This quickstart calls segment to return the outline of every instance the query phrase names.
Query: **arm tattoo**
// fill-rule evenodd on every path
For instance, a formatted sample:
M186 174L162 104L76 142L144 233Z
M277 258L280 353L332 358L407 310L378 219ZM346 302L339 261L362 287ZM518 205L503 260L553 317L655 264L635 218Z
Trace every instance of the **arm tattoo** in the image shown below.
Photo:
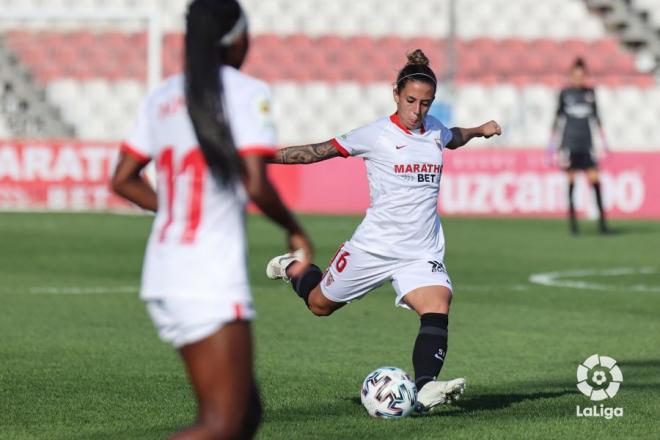
M320 143L287 147L277 151L270 163L285 164L306 164L313 163L336 157L340 155L338 151L330 141Z

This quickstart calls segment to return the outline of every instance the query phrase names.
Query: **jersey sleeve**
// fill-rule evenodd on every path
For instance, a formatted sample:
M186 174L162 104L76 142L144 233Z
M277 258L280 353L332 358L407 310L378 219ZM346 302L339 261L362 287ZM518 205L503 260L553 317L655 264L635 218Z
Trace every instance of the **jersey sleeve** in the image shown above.
M343 157L354 156L362 157L368 154L374 144L373 131L369 125L367 125L351 131L343 135L333 138L331 142Z
M148 162L153 158L155 151L154 141L149 112L149 100L145 99L141 105L136 118L121 145L120 150L124 153L131 156L140 162Z
M445 147L452 141L453 137L453 132L447 127L443 124L441 122L440 127L440 133L441 141L443 148Z
M247 96L247 100L242 110L238 112L234 121L233 134L236 147L241 156L255 154L268 157L272 157L276 153L277 145L275 125L272 113L272 96L269 88L263 83Z

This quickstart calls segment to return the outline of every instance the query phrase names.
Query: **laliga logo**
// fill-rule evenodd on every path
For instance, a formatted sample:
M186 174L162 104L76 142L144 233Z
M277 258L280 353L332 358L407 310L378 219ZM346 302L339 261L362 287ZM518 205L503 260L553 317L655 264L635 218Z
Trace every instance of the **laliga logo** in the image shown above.
M621 370L616 364L616 360L607 356L599 356L595 354L586 359L577 369L577 378L578 382L577 386L580 391L594 401L599 401L614 397L617 393L623 378ZM589 383L590 381L594 386Z
M616 364L616 360L607 356L601 356L594 354L588 358L581 364L577 367L577 387L582 393L593 401L601 401L609 398L613 398L616 395L623 380L623 376L620 369ZM582 408L578 405L576 409L576 415L579 417L602 417L609 420L615 417L622 417L624 412L622 407L607 407L602 404L599 407L595 406Z

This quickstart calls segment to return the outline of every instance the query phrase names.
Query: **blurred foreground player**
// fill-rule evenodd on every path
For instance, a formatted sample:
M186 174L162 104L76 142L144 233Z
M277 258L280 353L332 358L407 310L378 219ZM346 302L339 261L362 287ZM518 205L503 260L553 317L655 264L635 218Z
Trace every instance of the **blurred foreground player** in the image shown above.
M185 42L185 74L173 77L151 94L143 104L136 122L125 143L112 182L114 190L127 199L156 213L145 256L140 294L162 339L174 345L183 357L198 403L198 421L193 427L172 437L178 439L251 438L257 430L261 411L258 391L253 378L252 338L249 322L254 316L246 266L245 207L248 195L264 213L287 231L291 249L304 249L305 256L312 257L311 246L304 232L282 202L266 176L266 159L274 155L276 144L270 112L270 91L265 84L239 72L248 48L247 20L236 0L194 0L188 9ZM158 172L157 193L141 178L141 171L149 160L155 160ZM308 263L304 260L292 272L305 270Z
M553 126L553 134L548 150L549 157L565 170L568 181L568 205L569 225L571 233L576 235L579 231L573 195L575 184L575 179L577 171L584 171L593 189L599 213L599 231L606 234L609 230L606 223L599 176L592 137L592 121L597 124L602 141L603 149L605 153L609 151L597 108L595 92L593 88L586 86L586 79L587 69L583 60L578 57L571 69L570 75L571 85L561 90L559 97L559 102ZM557 142L560 137L561 141Z

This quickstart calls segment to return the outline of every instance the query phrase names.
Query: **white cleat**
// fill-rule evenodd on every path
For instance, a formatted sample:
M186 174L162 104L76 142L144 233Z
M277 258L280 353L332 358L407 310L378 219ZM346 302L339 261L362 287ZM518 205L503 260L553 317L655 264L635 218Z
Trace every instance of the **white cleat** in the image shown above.
M418 412L425 413L438 405L451 403L460 399L460 397L464 392L466 386L466 382L464 378L459 378L446 381L433 381L426 383L418 393L417 401L418 407Z
M266 276L270 279L283 279L287 281L290 280L285 270L293 263L302 260L304 253L302 249L300 249L292 253L289 253L275 257L268 262L266 269Z

